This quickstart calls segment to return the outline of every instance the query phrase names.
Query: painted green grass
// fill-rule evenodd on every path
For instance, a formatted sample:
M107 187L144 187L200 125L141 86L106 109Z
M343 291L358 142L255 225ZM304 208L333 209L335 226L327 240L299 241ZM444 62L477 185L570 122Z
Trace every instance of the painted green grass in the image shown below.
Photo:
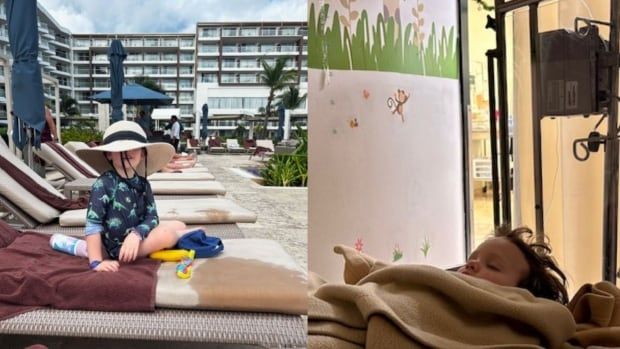
M458 79L458 60L456 40L453 25L448 31L444 26L438 31L433 22L427 40L418 47L412 40L403 38L412 38L413 27L411 23L407 24L404 28L396 23L392 17L385 19L380 13L372 26L366 11L362 12L354 30L350 30L348 26L341 23L340 16L336 10L333 16L331 27L327 25L326 20L329 9L329 4L325 4L317 14L313 3L311 4L309 17L308 52L308 67L322 69L327 65L328 69L343 70L362 70L395 72Z

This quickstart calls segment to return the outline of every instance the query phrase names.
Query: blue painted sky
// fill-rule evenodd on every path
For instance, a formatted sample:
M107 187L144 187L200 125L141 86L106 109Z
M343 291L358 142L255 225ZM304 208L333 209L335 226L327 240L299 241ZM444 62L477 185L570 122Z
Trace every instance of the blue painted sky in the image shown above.
M307 0L301 0L37 0L51 14L58 23L74 33L164 33L195 32L195 22L228 21L307 21Z

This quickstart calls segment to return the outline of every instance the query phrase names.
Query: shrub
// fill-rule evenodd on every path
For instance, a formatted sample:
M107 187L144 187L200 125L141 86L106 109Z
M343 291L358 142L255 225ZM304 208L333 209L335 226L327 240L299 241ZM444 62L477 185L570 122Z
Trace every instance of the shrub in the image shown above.
M75 126L63 129L62 128L61 135L63 143L65 143L72 141L76 141L83 142L87 143L91 141L100 142L102 139L103 134L99 131L94 128L90 127L82 127Z
M261 175L264 180L264 185L269 186L299 186L303 187L307 186L308 175L307 154L307 132L298 127L296 133L296 138L300 141L295 150L292 154L277 154L272 156L263 170L261 170Z

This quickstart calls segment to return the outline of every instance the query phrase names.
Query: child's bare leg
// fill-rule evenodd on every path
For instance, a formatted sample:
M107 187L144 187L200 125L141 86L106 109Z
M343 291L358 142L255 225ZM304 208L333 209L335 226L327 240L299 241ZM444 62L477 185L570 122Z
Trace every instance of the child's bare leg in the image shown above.
M186 230L186 225L180 221L161 221L159 225L153 229L140 245L138 253L139 257L144 257L153 252L172 247L177 243L178 239L177 231Z

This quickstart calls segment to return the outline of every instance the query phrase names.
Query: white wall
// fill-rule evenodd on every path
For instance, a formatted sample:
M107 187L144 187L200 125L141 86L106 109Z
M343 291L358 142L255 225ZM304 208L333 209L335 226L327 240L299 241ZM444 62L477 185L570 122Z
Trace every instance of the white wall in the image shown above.
M309 70L309 269L332 281L341 281L342 260L331 251L335 244L356 245L365 252L387 261L393 261L395 254L403 253L397 263L424 263L447 267L464 261L464 208L460 97L458 79L406 74L397 72L324 69L312 66ZM425 2L425 15L427 29L434 21L438 27L456 25L456 1ZM403 108L403 118L388 107L386 102L402 89L410 96ZM352 3L356 12L368 7L376 15L383 2L374 0L362 0ZM411 11L412 2L400 1L401 11ZM338 7L339 1L309 1L316 6L325 3ZM426 257L421 250L426 241L430 246Z

